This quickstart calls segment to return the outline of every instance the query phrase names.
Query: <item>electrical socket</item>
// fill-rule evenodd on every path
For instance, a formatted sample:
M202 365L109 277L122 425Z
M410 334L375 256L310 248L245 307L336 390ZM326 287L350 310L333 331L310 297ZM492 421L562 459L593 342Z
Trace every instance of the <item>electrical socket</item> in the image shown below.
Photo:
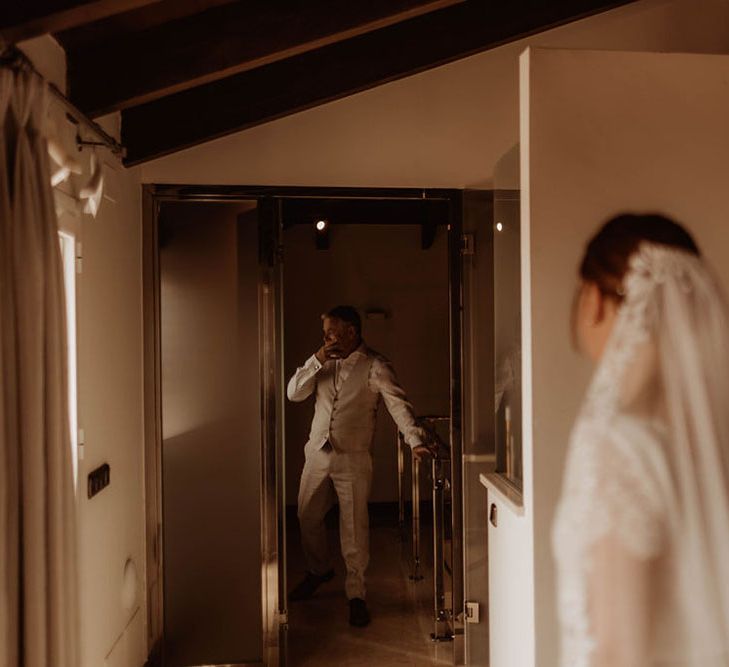
M89 499L100 492L103 489L110 484L110 466L105 463L88 474L87 489L87 495Z

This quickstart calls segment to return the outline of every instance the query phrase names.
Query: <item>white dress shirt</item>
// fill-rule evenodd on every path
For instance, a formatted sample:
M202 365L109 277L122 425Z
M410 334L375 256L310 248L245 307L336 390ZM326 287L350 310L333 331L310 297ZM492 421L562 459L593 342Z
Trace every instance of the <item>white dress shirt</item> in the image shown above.
M425 443L427 433L419 426L412 406L398 381L392 363L363 343L345 359L328 360L322 365L314 354L298 369L288 384L287 394L290 401L301 402L316 392L316 406L308 448L320 449L329 439L334 447L357 451L370 448L374 433L377 405L381 397L408 445L414 447Z

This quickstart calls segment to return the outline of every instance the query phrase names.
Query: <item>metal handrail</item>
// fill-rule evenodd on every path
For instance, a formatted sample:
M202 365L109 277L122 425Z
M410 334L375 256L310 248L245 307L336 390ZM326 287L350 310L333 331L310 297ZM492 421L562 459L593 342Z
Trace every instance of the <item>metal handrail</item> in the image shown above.
M432 459L432 479L433 525L433 563L434 631L430 637L435 641L445 641L452 640L454 635L451 624L452 614L452 609L447 606L445 591L445 572L448 567L445 556L444 544L446 540L446 493L449 489L450 481L450 458L446 459L437 456Z
M450 452L433 430L433 434L439 445L439 450L431 459L432 475L433 534L433 584L434 630L430 637L435 641L446 641L454 639L451 621L453 616L452 611L447 605L445 590L445 573L448 568L444 549L446 521L446 494L450 487ZM411 487L410 491L412 508L411 525L412 554L410 579L416 582L424 579L421 569L420 472L421 462L411 451ZM401 539L406 540L405 521L405 448L410 449L405 442L402 434L398 432L397 451L399 507L398 517ZM421 417L421 422L432 426L435 422L449 422L449 417L439 416Z
M404 478L405 470L404 439L402 434L398 430L397 451L398 479L398 522L402 538L404 536L405 510ZM450 421L450 417L444 416L428 415L420 418L421 421L430 424L438 422L446 422Z

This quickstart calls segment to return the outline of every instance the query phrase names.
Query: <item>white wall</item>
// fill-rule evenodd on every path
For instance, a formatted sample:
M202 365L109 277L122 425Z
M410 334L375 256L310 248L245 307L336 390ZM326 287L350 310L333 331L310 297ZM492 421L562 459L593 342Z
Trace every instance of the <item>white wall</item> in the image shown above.
M589 374L588 366L572 349L569 331L569 316L578 263L587 240L608 217L624 211L659 211L674 217L688 226L724 284L729 289L729 228L726 223L729 209L729 133L726 118L729 102L729 56L587 52L536 50L523 55L522 154L524 262L524 380L531 404L525 403L525 449L527 477L527 522L533 521L536 652L536 665L556 665L558 631L555 616L555 585L550 540L554 509L559 496L566 444Z
M51 83L57 86L60 90L65 91L67 84L67 73L65 52L59 43L49 34L21 42L18 46L32 62L35 68Z
M513 506L505 502L501 496L490 491L487 496L489 508L495 505L497 526L488 522L488 580L490 605L488 617L489 655L490 659L486 664L492 667L523 667L534 664L543 665L540 661L534 662L533 622L530 613L533 594L533 581L531 575L532 561L531 552L532 544L530 531L524 529L525 518L514 511Z
M104 200L97 219L83 216L81 230L83 249L83 271L78 280L78 324L79 426L85 430L85 457L79 467L79 495L82 634L84 667L98 667L109 654L108 664L123 667L138 667L146 657L146 613L144 529L143 426L141 286L140 187L134 175L119 167L106 169L107 187L117 201ZM86 474L104 462L111 466L111 485L89 501L84 494ZM122 606L122 576L127 558L134 560L138 574L136 603L130 610Z
M548 47L720 53L729 50L729 4L724 0L644 0L500 47L499 48L162 158L141 166L143 182L355 186L490 187L495 162L518 140L518 56L529 44Z
M71 198L88 179L89 152L78 153L75 143L76 128L65 120L64 109L55 101L51 106L53 124L49 130L59 138L68 152L82 161L84 173L61 186L67 194L56 197L65 209L63 226L74 231L83 248L83 273L77 276L78 395L79 427L85 431L85 458L79 462L79 482L77 496L82 647L81 667L139 667L146 658L146 609L145 596L142 369L140 183L136 172L126 170L111 153L101 148L97 154L104 163L105 196L96 219L81 213ZM65 90L65 56L62 48L49 36L20 44L45 78ZM90 500L86 496L86 475L103 462L111 466L111 485ZM137 571L136 592L129 607L122 604L124 566L129 558L134 562ZM113 131L116 119L105 119L106 126Z

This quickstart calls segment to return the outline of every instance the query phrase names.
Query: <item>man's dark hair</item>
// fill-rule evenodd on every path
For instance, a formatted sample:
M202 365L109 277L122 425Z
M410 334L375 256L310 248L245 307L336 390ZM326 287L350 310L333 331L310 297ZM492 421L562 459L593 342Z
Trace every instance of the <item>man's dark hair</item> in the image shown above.
M361 337L362 324L361 323L361 318L356 308L348 305L338 305L325 313L325 317L336 319L351 325L355 328L357 335Z

